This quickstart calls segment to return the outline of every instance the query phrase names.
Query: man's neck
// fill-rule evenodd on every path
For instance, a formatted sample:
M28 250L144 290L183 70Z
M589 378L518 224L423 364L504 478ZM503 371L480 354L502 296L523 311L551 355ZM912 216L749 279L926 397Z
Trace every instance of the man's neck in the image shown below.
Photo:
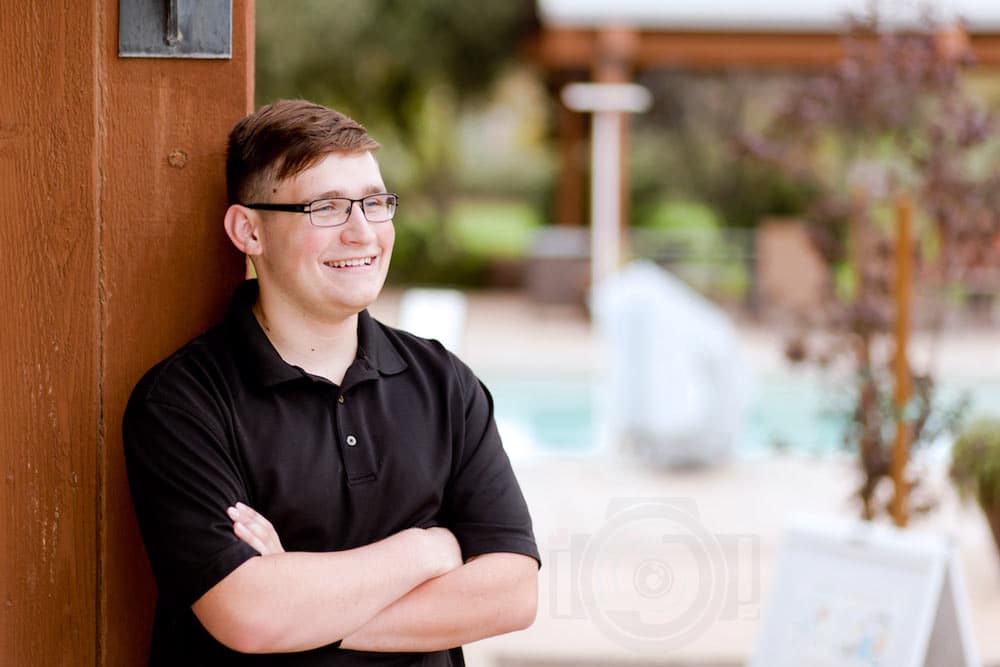
M321 320L269 302L261 295L253 307L253 313L270 341L285 362L301 368L311 374L326 378L336 384L340 384L347 369L355 359L358 347L357 328L358 314L353 314L339 319Z

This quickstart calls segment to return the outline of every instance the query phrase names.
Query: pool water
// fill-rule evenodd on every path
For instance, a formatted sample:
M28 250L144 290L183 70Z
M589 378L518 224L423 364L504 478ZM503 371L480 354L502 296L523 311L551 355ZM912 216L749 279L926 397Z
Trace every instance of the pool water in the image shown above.
M485 382L493 395L497 422L506 447L513 455L539 453L586 454L600 450L602 424L600 391L589 376L540 379L486 378ZM782 376L756 378L744 420L744 428L735 450L739 458L752 458L770 455L777 451L822 455L842 451L845 406L851 404L845 383L814 377ZM971 401L969 416L980 413L1000 414L1000 380L987 382L942 384L939 395L946 405L966 394Z
M589 378L542 380L511 379L485 382L494 398L495 416L507 449L524 449L548 452L579 453L591 451L596 447L596 425L592 403L593 388Z

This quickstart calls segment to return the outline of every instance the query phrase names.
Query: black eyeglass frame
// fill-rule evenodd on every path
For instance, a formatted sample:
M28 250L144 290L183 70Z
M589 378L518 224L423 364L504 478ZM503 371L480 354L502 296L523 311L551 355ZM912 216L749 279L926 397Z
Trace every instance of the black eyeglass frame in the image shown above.
M322 228L329 228L341 226L348 222L355 203L362 204L361 210L365 220L371 224L379 224L392 221L399 204L399 196L394 193L384 192L376 193L357 199L342 197L326 197L310 201L304 204L272 203L245 203L239 204L246 208L258 210L300 213L309 214L309 222L314 226ZM329 201L349 201L348 207L343 222L330 225L317 225L312 218L312 208L316 203ZM389 196L394 198L393 214L388 219L375 221L369 220L363 202L368 199L376 197L384 197Z

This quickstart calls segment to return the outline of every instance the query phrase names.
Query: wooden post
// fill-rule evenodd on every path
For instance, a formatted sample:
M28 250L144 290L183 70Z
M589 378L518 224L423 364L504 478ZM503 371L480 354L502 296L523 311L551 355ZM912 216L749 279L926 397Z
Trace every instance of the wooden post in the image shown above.
M902 528L908 523L908 482L906 471L910 447L910 425L907 420L907 406L911 397L911 377L907 351L910 334L910 306L912 262L911 258L912 216L912 201L908 195L903 194L898 197L896 204L895 300L896 304L894 374L894 409L896 429L891 461L891 471L894 493L891 503L891 512L894 523Z
M132 666L146 663L155 591L134 520L123 468L120 423L128 392L145 369L219 318L243 272L242 259L228 244L220 223L225 204L223 164L226 132L253 104L253 0L233 0L232 59L217 60L118 58L118 0L77 3L6 2L0 26L0 196L0 293L6 306L0 368L5 397L0 406L0 659L4 665L63 665Z
M558 116L557 120L560 166L556 188L555 215L555 222L560 225L582 226L587 216L584 210L584 194L586 127L587 118L584 114L568 109L561 101L557 101Z
M625 28L609 27L598 31L596 60L592 68L592 78L595 83L627 83L632 80L633 56L638 46L639 38L637 32ZM631 150L629 117L625 112L616 113L615 121L619 138L620 155L617 167L619 177L618 218L620 225L619 233L624 239L628 238L624 232L629 228L630 212ZM622 248L627 248L627 244L621 244ZM597 122L593 117L591 122Z
M618 270L622 256L621 250L622 224L620 216L621 181L619 167L622 153L620 129L624 113L637 113L647 110L651 100L648 90L636 84L578 83L569 85L564 89L562 98L570 109L592 112L591 165L591 287L596 288L602 280Z
M86 3L5 3L0 28L0 202L0 294L5 305L0 361L4 398L0 407L0 661L7 665L95 664L96 599L97 595L96 504L98 478L95 441L99 414L98 353L95 347L99 302L94 270L97 249L94 222L99 210L93 175L97 162L94 91L84 83L96 68L92 35L76 27L93 25L98 10Z

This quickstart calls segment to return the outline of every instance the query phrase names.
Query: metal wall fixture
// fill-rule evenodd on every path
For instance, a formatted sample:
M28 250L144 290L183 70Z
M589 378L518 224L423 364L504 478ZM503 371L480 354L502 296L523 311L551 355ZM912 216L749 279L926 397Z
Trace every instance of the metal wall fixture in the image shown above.
M227 59L232 58L232 0L119 0L119 56L142 58L182 58Z

